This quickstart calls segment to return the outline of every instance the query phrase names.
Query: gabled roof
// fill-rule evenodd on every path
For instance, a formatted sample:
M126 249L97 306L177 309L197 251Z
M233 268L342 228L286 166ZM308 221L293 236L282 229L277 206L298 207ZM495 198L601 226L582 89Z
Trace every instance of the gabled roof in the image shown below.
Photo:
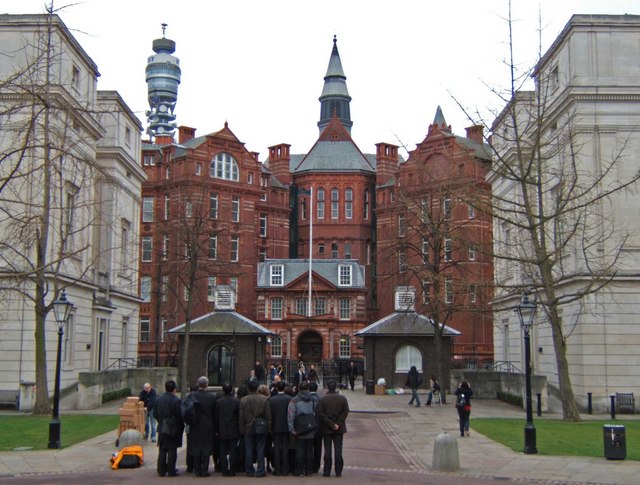
M359 264L357 260L345 259L314 259L312 262L312 273L322 278L337 288L350 289L360 289L365 287L365 274L364 267ZM286 287L303 275L308 275L309 265L309 259L270 259L258 264L258 272L257 287L262 288L275 287L270 284L270 268L274 265L282 265L284 270L283 285L276 287L280 288ZM351 266L352 284L349 286L340 286L338 281L339 271L339 266Z
M214 311L214 312L204 315L191 321L190 326L190 335L196 335L272 335L271 331L253 321L234 311ZM169 333L184 334L186 323L169 330Z
M400 335L411 336L433 336L435 332L433 320L423 315L416 312L395 312L377 321L355 333L356 336L396 336ZM461 332L445 325L443 331L443 336L448 337L453 337L461 335Z

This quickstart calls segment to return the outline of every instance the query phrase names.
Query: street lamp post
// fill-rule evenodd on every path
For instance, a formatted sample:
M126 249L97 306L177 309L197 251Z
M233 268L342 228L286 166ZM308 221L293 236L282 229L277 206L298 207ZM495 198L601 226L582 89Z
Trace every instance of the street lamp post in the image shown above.
M67 300L65 290L63 290L59 298L53 301L52 305L55 317L58 327L58 339L55 378L55 384L53 400L53 410L52 419L49 426L49 436L48 449L57 449L61 448L60 435L59 405L60 397L61 346L64 329L64 325L67 323L72 306L72 303Z
M524 334L525 360L526 401L526 422L524 430L525 443L524 450L524 454L537 454L536 439L536 430L533 421L532 402L531 379L531 361L530 338L530 331L534 320L536 309L536 304L530 301L527 293L523 293L520 304L516 308Z

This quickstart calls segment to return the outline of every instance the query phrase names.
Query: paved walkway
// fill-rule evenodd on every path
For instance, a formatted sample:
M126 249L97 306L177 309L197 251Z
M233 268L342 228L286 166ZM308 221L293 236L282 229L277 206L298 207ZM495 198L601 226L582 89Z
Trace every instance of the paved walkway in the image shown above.
M524 419L524 412L514 407L495 400L477 400L473 401L470 438L458 438L461 471L442 475L456 477L546 481L551 483L628 484L640 483L640 462L630 460L614 461L598 458L554 457L517 453L473 431L473 417L519 417ZM418 408L407 405L409 397L405 395L387 396L366 395L362 389L354 391L342 391L347 396L352 412L375 413L379 426L411 468L428 473L434 473L431 469L434 441L438 434L446 431L457 437L459 432L456 412L452 405L425 407ZM36 474L54 474L108 469L108 458L115 450L116 431L113 431L76 445L59 450L31 451L12 451L0 453L0 478ZM155 443L147 443L145 447L145 467L155 467L156 454ZM122 401L116 401L96 410L83 412L98 414L117 413ZM609 416L595 416L603 420Z

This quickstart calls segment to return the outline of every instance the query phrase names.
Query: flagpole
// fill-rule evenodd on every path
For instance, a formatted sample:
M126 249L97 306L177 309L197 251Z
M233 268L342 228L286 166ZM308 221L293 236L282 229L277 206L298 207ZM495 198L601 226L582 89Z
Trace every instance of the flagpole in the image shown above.
M313 202L313 188L311 185L310 190L310 209L309 218L310 222L309 227L309 260L308 283L309 292L308 299L308 317L312 316L311 310L312 308L312 262L313 240L313 219L314 215Z

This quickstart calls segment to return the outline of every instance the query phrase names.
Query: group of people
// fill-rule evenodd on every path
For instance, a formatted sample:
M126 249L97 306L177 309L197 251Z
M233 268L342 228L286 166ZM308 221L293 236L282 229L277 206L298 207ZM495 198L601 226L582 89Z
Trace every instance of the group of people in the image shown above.
M327 391L321 397L317 392L318 382L301 375L294 386L289 386L276 372L270 386L259 384L257 372L254 379L248 379L246 385L240 387L235 395L233 387L226 382L222 387L222 394L208 391L209 380L203 375L183 401L177 395L176 383L170 380L165 383L165 393L155 398L146 405L148 413L157 419L157 440L159 449L157 469L158 476L175 476L179 473L176 465L177 451L183 444L183 435L186 427L187 472L203 477L210 476L211 456L214 461L214 469L229 477L241 472L251 477L264 477L270 470L274 475L285 476L291 474L301 477L319 473L324 444L324 459L323 476L330 476L333 467L336 476L341 476L343 468L342 446L349 409L347 399L338 392L336 380L326 382ZM152 425L153 419L148 419L148 432L155 441L156 434ZM141 393L141 400L149 394L151 386L146 383Z
M471 409L471 399L474 393L467 380L460 382L455 392L456 399L455 406L459 416L460 437L469 437L469 425ZM423 380L422 376L415 366L412 366L407 375L405 386L411 388L412 397L408 404L411 405L415 404L416 407L420 407L421 403L418 390L423 384ZM428 407L432 402L435 395L441 393L441 387L436 376L432 375L430 379L430 383L427 403Z

